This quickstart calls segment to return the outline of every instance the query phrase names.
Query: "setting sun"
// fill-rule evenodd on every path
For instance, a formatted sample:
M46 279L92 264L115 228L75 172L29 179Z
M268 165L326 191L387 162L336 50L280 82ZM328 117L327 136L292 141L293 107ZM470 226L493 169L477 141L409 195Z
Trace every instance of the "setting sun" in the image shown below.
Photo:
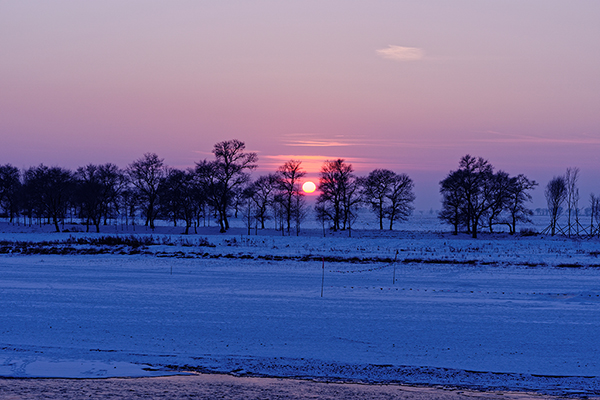
M302 190L306 193L313 193L316 189L316 184L311 181L306 181L302 186Z

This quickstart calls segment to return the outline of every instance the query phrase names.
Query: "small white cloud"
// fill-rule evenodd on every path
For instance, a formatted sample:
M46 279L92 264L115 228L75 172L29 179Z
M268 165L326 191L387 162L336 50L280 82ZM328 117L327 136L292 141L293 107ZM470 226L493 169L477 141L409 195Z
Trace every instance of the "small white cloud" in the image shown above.
M388 59L399 61L412 61L421 60L424 55L423 50L419 48L390 45L389 44L388 48L376 50L377 54L383 58Z

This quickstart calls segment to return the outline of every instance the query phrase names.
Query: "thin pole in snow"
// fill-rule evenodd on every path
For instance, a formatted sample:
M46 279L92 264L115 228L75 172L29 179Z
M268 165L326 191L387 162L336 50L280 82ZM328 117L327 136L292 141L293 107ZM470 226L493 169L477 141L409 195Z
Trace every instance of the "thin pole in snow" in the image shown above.
M396 250L395 257L393 262L394 266L393 271L393 283L395 286L396 277L395 279L396 271L396 261L398 254L398 250Z
M322 257L322 278L321 293L321 297L323 297L324 280L324 257Z

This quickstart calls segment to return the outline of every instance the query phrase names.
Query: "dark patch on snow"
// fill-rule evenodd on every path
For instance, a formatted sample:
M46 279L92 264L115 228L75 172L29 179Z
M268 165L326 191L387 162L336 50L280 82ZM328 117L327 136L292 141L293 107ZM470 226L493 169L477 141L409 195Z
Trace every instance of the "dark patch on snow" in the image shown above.
M193 357L203 363L199 365L163 365L162 367L177 371L192 371L204 373L223 373L241 376L303 379L323 382L379 384L397 384L444 387L456 389L466 389L482 391L512 391L535 392L540 394L580 398L600 395L600 378L593 376L569 376L509 373L490 371L461 370L448 368L411 366L384 364L347 364L307 359L276 358L272 359L254 358L231 358Z

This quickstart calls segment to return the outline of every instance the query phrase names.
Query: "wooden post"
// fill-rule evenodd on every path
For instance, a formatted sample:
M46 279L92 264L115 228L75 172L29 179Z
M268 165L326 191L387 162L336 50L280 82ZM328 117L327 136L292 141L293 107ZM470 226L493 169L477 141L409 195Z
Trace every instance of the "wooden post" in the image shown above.
M393 271L393 285L395 285L396 277L395 279L396 271L396 262L398 254L398 250L396 250L395 257L393 263L394 264Z
M323 297L324 280L324 257L322 257L322 278L321 293L321 297Z

